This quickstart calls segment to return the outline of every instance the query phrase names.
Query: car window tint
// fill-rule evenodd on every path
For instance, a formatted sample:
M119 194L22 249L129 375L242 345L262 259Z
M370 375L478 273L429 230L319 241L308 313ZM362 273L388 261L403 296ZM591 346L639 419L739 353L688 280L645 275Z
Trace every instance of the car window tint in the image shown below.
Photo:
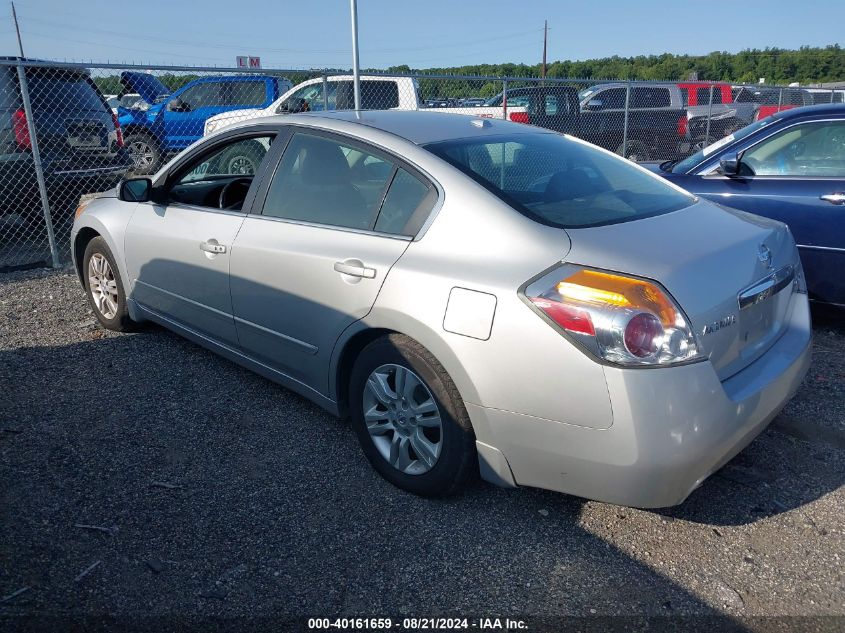
M376 231L413 236L416 232L419 222L412 222L412 218L417 218L431 207L436 196L429 196L430 186L403 169L398 169L385 198L375 226Z
M741 161L749 174L759 176L800 176L840 178L845 176L845 121L809 123L793 126L771 136L743 153Z
M669 107L671 104L671 98L668 88L646 87L634 87L631 96L631 108L658 108Z
M257 80L253 81L231 81L220 83L220 93L219 102L215 105L228 106L234 106L257 107L263 105L266 99L266 83L262 80Z
M27 72L27 80L32 108L39 111L105 111L105 107L97 90L88 77L78 73L66 72L55 72L51 69L34 69ZM46 70L49 70L51 74L47 74Z
M393 173L392 163L358 148L330 139L298 132L292 138L270 185L262 214L269 216L349 228L372 229L387 186Z
M626 88L613 88L598 92L590 98L602 101L602 109L622 109L625 107L626 93Z
M228 183L238 180L244 181L239 190L244 198L254 175L259 169L265 158L273 139L270 135L235 139L214 149L211 153L201 155L180 170L168 193L169 201L213 208L219 208L220 193ZM228 210L240 210L239 206Z
M361 105L362 109L379 110L395 108L399 106L398 84L394 81L361 80L360 85ZM352 80L337 81L336 100L333 107L339 110L345 110L354 109L354 88Z
M674 211L690 205L694 198L624 160L579 141L555 134L527 134L521 135L466 139L429 145L425 148L456 166L520 212L537 221L554 226L575 228L627 221Z
M193 85L180 94L175 97L180 100L192 110L207 106L216 105L219 99L219 84L208 82Z

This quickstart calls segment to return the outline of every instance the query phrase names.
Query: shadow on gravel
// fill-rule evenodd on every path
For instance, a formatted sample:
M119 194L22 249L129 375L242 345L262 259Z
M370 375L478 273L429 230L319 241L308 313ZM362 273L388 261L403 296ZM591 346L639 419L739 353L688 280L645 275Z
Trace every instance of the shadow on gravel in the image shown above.
M144 332L58 347L28 348L0 353L0 380L13 388L0 391L3 432L0 436L0 534L0 595L7 596L24 586L30 589L0 605L0 614L191 614L208 616L317 615L553 614L712 615L736 625L686 589L578 525L583 501L535 489L506 491L478 482L457 499L429 500L403 493L382 480L367 464L350 429L305 400L156 327ZM759 502L752 489L726 479L703 489L678 514L694 515L726 498L746 507ZM830 488L826 485L800 490L789 505L805 503ZM775 469L798 456L785 454L772 461Z

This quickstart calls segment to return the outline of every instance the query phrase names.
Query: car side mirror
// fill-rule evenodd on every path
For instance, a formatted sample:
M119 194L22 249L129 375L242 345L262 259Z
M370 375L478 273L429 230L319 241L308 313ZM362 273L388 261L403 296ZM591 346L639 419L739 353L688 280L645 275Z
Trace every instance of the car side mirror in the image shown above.
M603 106L603 101L599 99L593 99L589 100L585 106L585 109L592 111L601 110Z
M145 177L127 179L122 181L119 186L118 196L121 201L128 202L148 202L152 200L153 196L153 190L152 179Z
M728 154L721 158L719 164L719 170L721 174L731 177L739 176L741 162L738 154L732 153L733 154Z

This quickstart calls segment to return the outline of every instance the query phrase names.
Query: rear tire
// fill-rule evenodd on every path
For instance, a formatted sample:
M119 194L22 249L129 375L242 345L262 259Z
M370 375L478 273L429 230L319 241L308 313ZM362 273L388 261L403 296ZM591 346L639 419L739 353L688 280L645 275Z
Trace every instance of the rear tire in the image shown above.
M114 257L106 242L100 235L91 239L86 247L82 263L82 272L86 294L90 305L98 321L106 328L114 331L125 332L134 330L138 325L129 316L125 292Z
M260 164L266 154L266 149L257 141L247 141L236 144L227 150L218 158L217 173L223 174L248 176L257 173Z
M457 492L478 469L475 448L475 437L465 407L456 387L446 371L433 355L415 340L400 334L392 334L373 341L362 350L355 363L349 380L349 401L352 423L364 453L374 469L395 486L422 496L444 496Z

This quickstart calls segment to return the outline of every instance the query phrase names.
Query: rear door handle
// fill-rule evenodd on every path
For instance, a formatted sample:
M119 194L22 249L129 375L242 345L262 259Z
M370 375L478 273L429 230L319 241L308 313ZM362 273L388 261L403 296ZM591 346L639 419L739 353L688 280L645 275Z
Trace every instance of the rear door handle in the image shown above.
M845 204L845 193L841 192L836 192L829 194L821 195L820 198L821 200L837 205L841 205Z
M214 239L200 243L200 249L205 252L213 254L221 254L226 253L227 249L225 245L219 243Z
M376 277L376 269L366 267L362 264L339 261L334 263L334 270L340 273L356 277L372 279Z

